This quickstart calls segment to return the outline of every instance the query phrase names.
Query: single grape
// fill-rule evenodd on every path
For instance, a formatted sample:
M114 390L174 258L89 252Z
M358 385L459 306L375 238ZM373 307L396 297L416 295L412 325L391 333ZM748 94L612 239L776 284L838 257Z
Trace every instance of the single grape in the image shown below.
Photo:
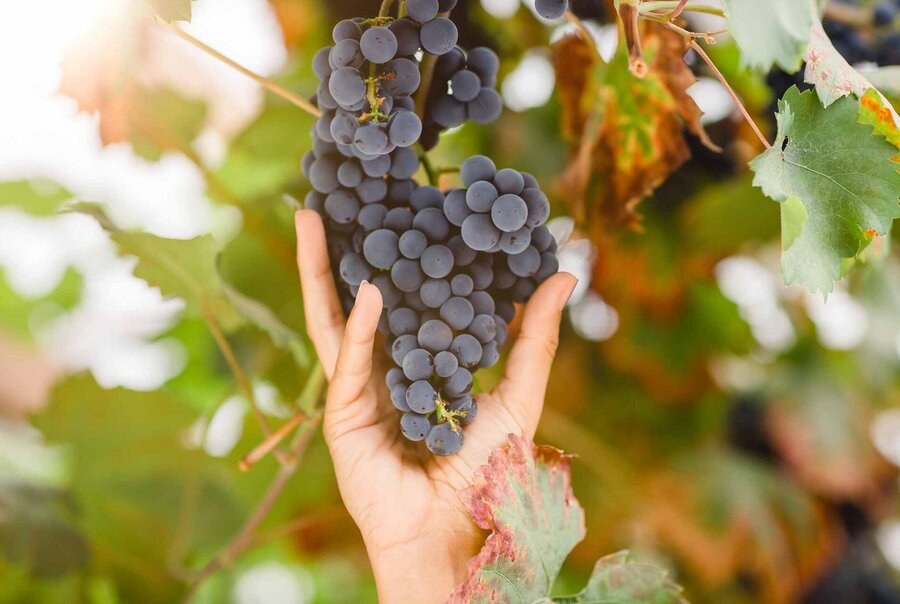
M458 31L456 25L448 19L443 17L437 17L423 24L420 31L420 40L422 48L427 52L434 55L442 55L447 53L456 45L458 38Z
M326 80L330 75L332 71L329 60L329 57L332 46L325 46L316 52L312 60L312 66L314 73L319 80Z
M493 286L498 289L503 290L511 288L517 281L518 277L512 273L504 263L498 263L498 266L494 267L494 275Z
M450 223L456 226L461 226L463 222L472 212L468 206L466 200L466 191L463 189L453 189L446 194L443 205L443 210L446 217Z
M338 189L327 196L325 202L325 211L329 218L339 224L347 224L356 220L360 207L359 201L353 193L342 189Z
M431 319L423 323L417 334L419 345L427 351L434 353L449 349L453 339L453 335L452 331L448 325L442 321L437 319Z
M450 231L450 225L442 210L436 207L428 207L417 212L412 222L413 227L423 232L431 242L443 242L448 238Z
M506 168L498 171L494 178L494 183L498 190L502 194L513 194L517 195L521 193L525 187L524 178L521 173L514 169Z
M537 179L531 174L527 172L521 172L524 182L526 188L540 188Z
M451 328L458 331L466 329L471 323L475 315L475 310L472 303L468 300L462 297L455 296L448 299L440 308L440 316Z
M538 189L534 188L528 188L523 190L521 197L524 201L527 207L527 223L530 227L534 228L544 224L549 216L550 210L550 204L546 195Z
M403 17L392 22L389 27L396 37L398 46L397 51L397 56L403 57L413 55L419 48L419 29L417 24L408 17Z
M399 237L391 230L382 228L374 231L367 236L364 243L363 252L366 259L373 267L383 270L390 269L393 264L399 257Z
M364 172L368 176L374 178L380 178L384 176L392 166L391 156L385 155L380 155L374 159L364 160L360 162ZM356 119L351 118L353 121L358 123ZM351 136L351 143L352 141L352 134Z
M512 232L505 232L501 235L500 242L500 247L503 252L512 255L517 254L525 250L531 242L532 237L532 233L527 226Z
M404 437L411 441L420 441L426 438L432 428L429 420L426 416L409 410L408 412L403 414L400 421L401 431Z
M460 235L454 235L447 243L447 247L453 252L454 258L454 264L458 267L464 267L470 265L475 259L478 253L477 251L468 246Z
M395 408L400 411L406 412L411 411L406 401L406 393L409 386L404 382L400 382L390 387L390 395L391 401Z
M516 302L526 302L536 290L537 286L536 282L530 278L519 278L513 286L510 291L511 298Z
M392 388L396 385L401 383L405 381L405 377L402 371L399 367L393 367L387 371L386 376L386 383L389 388Z
M492 183L484 180L473 183L466 192L466 202L468 207L474 212L484 213L491 211L492 205L498 198L499 194L496 188Z
M405 232L411 228L413 218L412 214L408 209L400 207L395 207L388 211L384 221L384 228L389 229L397 233L401 233Z
M452 128L460 125L466 120L466 105L449 95L445 94L434 99L430 100L428 109L430 117L440 126L444 128Z
M360 127L355 131L353 141L354 146L364 153L375 155L385 152L389 143L388 136L384 128L377 124L371 123Z
M554 253L546 252L542 252L540 265L538 269L532 277L538 282L542 282L554 274L559 271L559 262L557 257Z
M399 247L401 254L407 258L414 260L419 259L424 251L427 247L427 240L425 236L421 231L415 230L408 230L401 235L399 241Z
M346 39L359 40L362 34L360 26L353 19L345 19L340 21L334 26L332 34L333 39L336 43Z
M364 99L366 92L366 84L356 69L348 67L343 67L333 71L329 79L328 86L328 90L337 103L346 109Z
M547 226L545 225L540 225L531 232L532 245L535 247L541 252L547 251L555 241Z
M492 88L486 87L482 87L477 97L466 105L467 117L476 123L483 124L487 124L496 120L502 114L502 100L498 92Z
M442 387L442 393L451 399L457 398L470 392L473 384L473 380L472 373L464 367L460 367L453 375L446 379Z
M312 185L317 191L327 194L336 190L339 186L339 182L336 175L340 165L336 157L326 156L315 160L311 165L309 171L310 173L309 178Z
M407 15L411 18L420 23L425 23L432 20L437 16L439 8L438 0L407 0L406 5Z
M468 329L469 333L471 334L483 344L492 341L496 334L496 324L492 315L484 314L480 314L475 316Z
M554 20L563 16L568 9L568 0L535 0L535 9L538 15L546 19Z
M520 277L529 277L537 272L541 263L541 258L540 253L534 246L530 246L522 252L518 254L509 256L507 261L510 270L516 275Z
M479 251L485 251L490 249L499 242L500 232L493 223L490 216L486 214L474 214L466 218L461 228L461 235L466 244L474 250Z
M393 114L389 124L388 131L390 142L398 147L409 147L417 142L422 130L422 124L420 119L414 112L405 110L400 110Z
M395 58L385 65L382 71L383 78L381 85L388 94L398 97L406 97L411 95L419 88L421 77L418 64L411 60L404 58Z
M454 430L449 423L442 423L432 427L429 432L426 438L426 445L429 450L436 455L447 456L455 454L461 449L463 442L463 435L461 429Z
M417 312L410 308L404 307L397 307L389 313L389 325L391 333L396 336L400 336L406 334L413 334L417 332L419 327L419 317Z
M340 259L339 273L341 277L347 284L358 286L363 280L367 280L371 277L372 267L358 254L352 253L344 256Z
M391 280L398 289L403 292L408 292L417 291L421 286L425 278L418 261L402 258L395 261L391 269Z
M517 231L524 226L528 217L528 209L524 200L517 195L511 194L503 194L497 198L491 208L491 218L495 226L506 233Z
M382 226L384 218L387 212L387 208L383 204L373 203L365 205L361 208L357 217L357 223L362 227L363 231L367 233L376 230Z
M451 280L451 291L454 296L459 296L464 297L468 296L473 292L474 286L473 280L469 275L463 274L457 274Z
M416 336L411 333L406 333L396 337L391 345L390 353L391 357L397 365L401 365L404 359L409 352L418 348L417 340Z
M467 59L467 67L477 74L483 86L493 86L496 80L496 76L499 69L499 57L494 51L486 47L477 47L470 50Z
M451 344L450 350L457 358L460 364L464 367L471 368L477 366L481 359L483 348L481 343L473 335L467 334L461 334L455 337Z
M484 345L482 358L477 367L485 369L492 367L499 359L499 349L496 341L491 341Z
M429 379L434 372L434 363L432 354L425 349L418 348L410 352L404 357L402 365L403 371L406 378L412 381Z
M467 70L460 70L454 74L450 80L451 94L454 98L462 102L468 102L474 100L478 95L482 86L481 80L475 72Z
M445 277L452 271L454 264L453 252L447 247L443 245L437 244L428 247L422 254L420 261L422 271L431 278L438 279Z
M365 58L372 63L381 64L387 63L396 55L398 48L398 42L396 36L389 28L380 26L374 26L365 31L360 38L360 49Z
M354 134L358 126L358 120L351 114L343 111L339 111L332 120L329 127L332 138L336 142L347 145L352 143Z
M436 208L440 210L443 208L444 200L444 195L438 188L431 186L421 186L414 191L410 196L410 204L414 212L420 213L429 208ZM429 213L423 215L428 223L434 220L428 217L433 215Z
M419 159L415 152L411 149L402 147L398 147L390 156L390 176L397 179L409 179L414 175L418 168Z
M360 67L365 60L360 50L360 45L358 41L353 39L344 39L334 45L329 54L329 63L332 69L336 69L344 67L349 67L356 68Z
M448 351L442 351L434 356L435 367L435 371L438 376L444 378L448 378L454 374L459 367L458 361L455 355Z
M309 191L304 199L304 208L316 211L321 216L325 217L324 208L324 203L325 199L323 195L316 190Z
M375 276L371 282L374 285L378 288L381 294L384 307L392 307L398 304L402 299L403 293L398 290L393 284L388 273L380 273Z
M473 310L473 315L479 315L483 314L488 315L493 315L495 311L495 303L491 294L486 291L475 291L469 296L468 300ZM470 322L474 316L470 320Z
M345 187L349 188L353 188L357 186L362 182L364 175L358 161L352 160L347 160L341 164L338 170L337 177L340 184Z
M419 380L412 383L408 389L406 395L407 404L413 411L424 414L430 413L434 410L437 393L432 385L426 380Z
M496 167L493 161L489 158L483 155L474 155L466 159L461 166L460 171L460 176L465 186L469 187L479 181L491 181L494 177L496 173Z
M363 204L375 203L384 200L387 193L387 183L383 178L371 177L363 180L361 184L356 187L355 191Z

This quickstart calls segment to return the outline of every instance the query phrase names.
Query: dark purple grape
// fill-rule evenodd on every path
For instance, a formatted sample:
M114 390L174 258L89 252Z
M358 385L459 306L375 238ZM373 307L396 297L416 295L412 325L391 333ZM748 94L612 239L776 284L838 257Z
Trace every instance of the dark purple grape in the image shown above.
M403 293L398 290L393 284L389 274L385 273L380 273L374 277L371 283L377 287L381 293L384 307L392 307L398 304L402 299Z
M475 316L468 329L469 333L471 334L483 344L493 340L496 334L496 324L492 315L485 314L481 314Z
M401 235L399 241L399 247L401 254L407 258L414 260L420 259L427 246L427 238L421 231L415 230L408 230Z
M390 388L390 395L391 401L395 408L401 411L406 412L410 411L408 404L406 402L406 393L409 386L404 382L400 382Z
M400 421L401 431L404 437L411 441L420 441L426 438L431 429L431 424L428 418L423 415L410 411L403 414Z
M407 390L406 397L406 402L410 409L418 413L427 414L434 411L437 394L434 388L426 379L413 382Z
M434 55L442 55L447 53L453 49L458 39L458 31L456 25L447 18L437 17L423 24L420 31L420 42L423 49L427 52Z
M443 394L452 399L462 396L470 392L473 384L473 380L472 373L464 367L460 367L453 375L446 379L441 389Z
M474 155L466 159L461 166L460 171L460 176L464 184L468 187L479 181L491 181L494 177L496 173L496 167L493 161L489 158L483 155Z
M417 334L419 345L427 351L434 353L449 349L453 339L453 333L449 326L441 320L433 319L424 322Z
M365 239L363 250L365 257L369 264L376 268L384 270L390 269L393 264L399 257L399 238L396 233L390 230L382 228L372 232Z
M451 344L450 350L457 358L460 364L464 367L471 368L476 366L481 361L483 346L475 337L470 334L460 334L454 338Z
M410 352L404 357L402 365L403 371L406 378L412 381L429 379L434 372L434 367L433 356L426 350L419 348Z
M421 286L425 278L418 261L402 258L395 261L391 269L391 280L398 289L403 292L410 292L417 291Z
M435 367L435 371L438 376L442 378L448 378L454 374L459 367L459 363L455 355L448 351L441 351L434 357Z
M451 90L451 95L459 101L465 103L474 100L478 95L482 86L481 80L475 72L467 70L460 70L454 74L450 80Z
M357 217L357 221L365 233L367 233L381 228L387 209L384 205L375 203L365 205L361 208Z
M398 110L391 118L388 129L388 133L390 142L398 147L409 147L413 145L417 142L422 130L422 124L419 118L414 112L405 110Z
M522 252L508 257L508 265L511 272L520 277L529 277L536 273L540 266L541 262L541 255L534 246L530 246Z
M472 303L468 300L462 297L455 296L448 299L440 308L440 315L443 321L453 329L459 331L466 329L471 323L475 315L475 310Z
M419 317L417 312L410 308L404 307L400 307L393 310L389 313L389 325L391 333L398 336L417 333L419 326Z
M388 27L376 26L368 29L363 33L360 39L360 48L362 53L367 60L373 63L382 64L386 63L395 57L398 49L398 42L396 36Z
M491 341L484 345L482 358L478 365L479 368L489 368L496 364L499 359L499 350L496 341Z
M442 209L444 201L444 196L438 188L431 186L421 186L414 191L410 196L410 204L414 212L421 212L426 209L433 208Z
M494 178L494 183L498 190L502 194L513 194L517 195L521 193L525 187L524 178L520 172L509 168L505 168L498 171Z
M454 266L454 259L452 251L446 246L437 244L430 246L423 252L420 261L422 270L425 274L434 279L439 279L445 277L450 274Z
M359 25L351 19L345 19L340 21L334 26L332 34L333 39L336 43L346 39L359 40L362 34L362 31Z
M506 233L514 232L524 227L529 214L527 205L523 199L517 195L511 194L503 194L497 198L491 207L491 218L495 226Z
M414 20L420 23L425 23L432 20L437 16L439 8L438 4L438 0L407 0L406 5L407 15Z
M366 92L366 84L356 69L348 67L343 67L333 71L329 79L328 90L337 103L339 103L342 107L347 108L364 99Z
M371 277L372 267L358 254L346 254L340 261L339 273L341 277L347 284L352 285L359 286L363 280L367 280Z
M473 317L469 319L471 321L474 316L483 314L488 315L493 315L495 311L495 303L493 297L486 291L475 291L469 296L468 300L472 307L473 311Z
M473 183L466 192L466 202L469 208L474 212L485 213L490 211L494 202L498 199L499 194L496 188L492 183L484 180Z
M391 345L391 349L390 354L392 358L397 365L402 365L404 359L409 352L418 348L417 340L416 336L411 333L406 333L396 337ZM389 320L389 330L390 328L390 318Z
M446 241L450 233L450 225L443 212L440 208L434 207L429 207L417 212L412 223L413 227L421 231L428 237L429 241L437 243Z
M327 196L325 202L325 212L335 223L342 224L348 224L355 221L359 211L360 207L359 201L353 193L342 189L338 189Z
M482 87L477 97L466 105L467 117L476 123L483 124L487 124L496 120L502 114L502 100L498 92L492 88L486 87Z
M546 19L554 20L562 17L568 9L568 0L535 0L535 9L537 14Z
M534 188L524 189L521 196L525 203L527 208L527 225L534 228L544 224L549 216L550 208L550 204L546 195L538 189Z
M464 297L468 296L473 292L474 286L473 280L469 275L463 274L457 274L451 280L451 291L454 296L459 296Z
M413 55L419 48L419 29L416 23L407 17L403 17L392 22L389 27L396 37L398 46L397 51L397 56L403 57Z
M444 423L433 426L430 430L426 438L426 445L429 450L436 455L447 456L455 454L461 449L463 442L463 435L461 429L454 430L449 423Z

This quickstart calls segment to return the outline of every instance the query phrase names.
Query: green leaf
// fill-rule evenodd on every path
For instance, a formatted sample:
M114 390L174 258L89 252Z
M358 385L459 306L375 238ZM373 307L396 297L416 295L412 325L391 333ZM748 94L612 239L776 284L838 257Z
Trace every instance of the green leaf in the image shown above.
M209 234L189 239L169 239L150 234L114 230L111 234L121 253L137 257L134 274L159 289L164 296L182 298L186 303L186 311L189 317L203 315L205 309L213 313L227 330L236 324L237 318L233 308L226 298L216 271L216 259L220 246Z
M853 68L849 64L833 46L820 22L816 20L810 31L810 40L805 54L806 66L804 77L804 81L815 86L816 91L822 103L826 108L839 98L852 94L861 97L870 86L869 82Z
M47 216L56 214L64 202L73 198L72 194L52 181L38 180L27 181L23 180L0 183L0 207L11 206L36 216Z
M309 366L311 360L311 356L304 339L295 331L284 324L271 309L261 302L244 294L233 287L222 276L221 285L226 296L240 315L254 325L269 334L275 344L291 353L299 366L305 368Z
M181 21L190 21L192 16L192 0L144 0L147 4L159 17L168 22Z
M681 596L682 588L670 580L666 571L649 565L635 563L628 560L628 551L623 551L600 558L597 563L585 589L572 598L555 598L556 602L620 604L636 603L647 604L674 604L686 602Z
M874 234L885 235L896 217L900 217L900 175L891 159L896 149L881 137L873 136L872 127L858 122L859 102L850 97L841 98L824 109L810 90L801 94L794 86L779 103L777 140L775 144L750 163L755 175L753 183L772 199L782 203L783 245L782 268L786 283L800 282L814 292L829 293L840 276L842 261L856 257L868 244Z
M197 553L211 551L223 544L240 524L245 510L232 493L231 469L225 461L212 459L200 451L186 448L185 435L196 418L189 406L165 391L135 392L120 388L104 390L88 375L76 375L57 386L48 405L34 420L49 442L66 450L70 471L67 491L74 500L76 528L88 539L92 555L92 568L114 576L123 601L168 602L180 600L184 584L170 572L172 562L180 563Z
M743 63L754 70L768 71L775 65L790 73L796 72L800 67L804 51L810 38L810 28L818 19L813 5L805 0L728 0L728 28L742 51Z

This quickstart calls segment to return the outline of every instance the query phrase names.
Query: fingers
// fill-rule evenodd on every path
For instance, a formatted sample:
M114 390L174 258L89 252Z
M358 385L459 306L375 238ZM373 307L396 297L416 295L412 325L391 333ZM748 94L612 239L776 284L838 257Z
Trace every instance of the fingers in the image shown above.
M326 415L338 413L360 397L367 385L372 373L373 348L378 324L382 309L382 299L380 291L374 286L363 280L358 293L355 304L347 323L328 394L326 405Z
M331 272L324 228L320 216L313 210L299 210L294 217L297 237L297 260L303 297L306 326L327 377L331 381L340 346L344 322L343 313Z
M497 390L504 402L521 422L523 428L529 436L533 436L540 418L549 375L558 344L560 323L562 312L578 280L569 273L558 273L542 284L525 308L520 334L509 355L505 375Z

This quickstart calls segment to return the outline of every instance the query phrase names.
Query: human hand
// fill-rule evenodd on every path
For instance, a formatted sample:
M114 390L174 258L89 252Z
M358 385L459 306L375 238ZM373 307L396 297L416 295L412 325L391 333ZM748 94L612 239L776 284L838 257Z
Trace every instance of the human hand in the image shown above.
M557 348L561 313L577 281L571 274L557 273L541 285L525 308L520 334L509 355L503 379L492 392L477 394L478 418L466 428L464 445L458 454L446 457L434 456L418 444L407 441L400 433L398 413L389 398L380 357L373 359L373 349L383 300L376 286L363 282L346 324L329 264L324 227L318 213L303 209L296 214L298 261L308 331L330 384L323 424L343 501L362 534L373 567L381 603L441 602L464 579L467 560L478 552L483 538L457 494L471 484L475 470L486 462L490 451L502 445L510 432L533 438L540 417L551 365Z

